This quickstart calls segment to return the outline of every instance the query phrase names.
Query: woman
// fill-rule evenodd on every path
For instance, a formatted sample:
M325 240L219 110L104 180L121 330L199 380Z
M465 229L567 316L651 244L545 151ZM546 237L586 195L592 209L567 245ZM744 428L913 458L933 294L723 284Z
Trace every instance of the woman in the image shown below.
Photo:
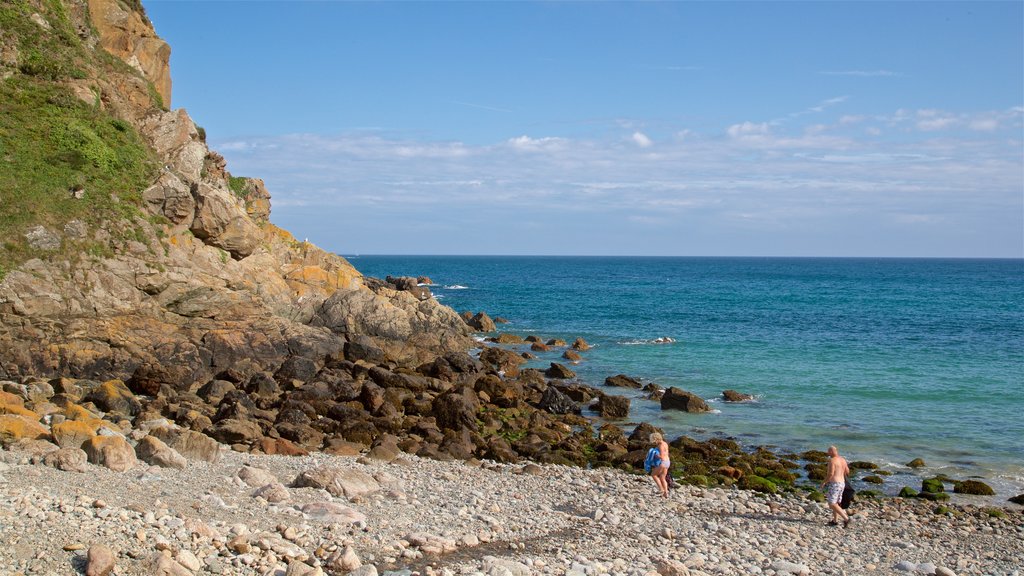
M650 435L649 439L653 449L658 449L658 460L651 470L651 475L662 496L668 498L668 475L670 463L668 445L660 433L655 432Z

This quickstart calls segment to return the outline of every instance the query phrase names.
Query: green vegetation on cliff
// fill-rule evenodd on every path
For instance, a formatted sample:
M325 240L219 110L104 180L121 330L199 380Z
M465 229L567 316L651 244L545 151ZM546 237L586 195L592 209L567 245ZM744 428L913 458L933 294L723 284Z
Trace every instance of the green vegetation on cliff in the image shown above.
M114 59L101 50L99 55L84 48L74 32L60 1L47 1L43 13L48 29L32 19L35 13L28 2L10 2L0 7L0 26L3 44L14 47L20 55L18 70L0 82L0 239L0 278L22 261L43 254L29 245L24 233L39 224L58 233L68 221L80 220L94 230L102 223L121 220L139 213L140 194L154 178L157 167L151 153L130 124L112 116L100 106L98 89L93 103L83 101L62 81L89 78L112 68Z

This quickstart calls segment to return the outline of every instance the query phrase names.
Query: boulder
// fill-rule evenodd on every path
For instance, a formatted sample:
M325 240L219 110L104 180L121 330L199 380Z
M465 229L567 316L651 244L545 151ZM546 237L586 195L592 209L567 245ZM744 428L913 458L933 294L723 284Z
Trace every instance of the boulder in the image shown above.
M600 416L606 418L624 418L628 417L630 404L629 398L615 395L601 395L597 403L596 410Z
M585 351L590 349L591 347L581 336L575 340L571 346L572 349L579 351Z
M230 418L218 422L213 429L210 434L213 438L222 443L227 444L243 444L250 445L258 443L263 436L263 433L259 425L250 420L245 420Z
M22 415L4 414L0 416L0 445L7 446L16 442L24 440L45 440L50 438L50 434L48 429L37 421Z
M562 353L562 358L571 362L578 362L582 360L582 356L577 352L573 350L567 350Z
M102 544L95 544L90 546L87 552L85 576L107 576L114 570L115 566L116 556L110 548Z
M636 379L623 374L607 377L604 382L606 386L620 387L633 388L638 389L643 387L642 383Z
M700 397L690 392L674 387L670 387L665 392L661 400L661 406L662 410L672 409L695 413L709 412L711 410L707 403Z
M88 393L83 400L87 402L92 402L98 408L106 412L128 417L133 417L141 412L141 404L123 381L114 379L104 382Z
M324 489L334 496L346 498L350 500L374 493L380 490L380 485L373 477L359 470L330 467L322 467L302 472L291 485L295 487L310 487L318 489Z
M248 486L254 488L258 488L278 481L272 473L267 470L262 468L245 465L236 472L236 476Z
M495 369L509 377L514 377L519 374L520 369L519 366L527 361L519 355L512 351L494 347L487 347L482 350L479 357L482 363Z
M89 421L73 420L64 420L66 421L56 423L51 426L51 432L55 443L63 448L80 448L84 442L96 435L95 425Z
M190 460L196 460L214 463L220 460L220 446L216 440L204 434L190 430L178 429L170 427L163 427L152 429L151 435L161 439L181 455Z
M739 392L735 390L730 389L722 392L723 397L725 401L730 402L741 402L746 401L753 400L753 396L749 394Z
M252 497L262 498L272 504L276 504L289 501L291 499L291 495L289 491L285 486L275 481L259 487L252 493Z
M525 340L520 336L515 334L507 333L502 333L497 336L489 340L499 344L508 345L522 344Z
M495 323L486 313L481 311L467 320L466 319L466 324L474 330L480 332L493 332L497 330Z
M545 376L554 379L572 379L576 377L576 373L571 370L562 364L552 362L549 367L545 372Z
M944 492L944 486L942 480L937 478L923 479L921 492L935 494Z
M124 472L134 467L138 461L134 450L122 436L95 436L86 441L82 446L90 463L100 465L117 472Z
M537 407L552 414L576 414L580 413L580 407L566 394L554 386L549 386L544 392L542 397Z
M362 513L348 506L339 503L331 502L313 502L302 506L301 511L304 517L308 519L323 522L327 524L354 524L366 522L366 516Z
M1019 494L1019 495L1011 497L1008 500L1009 502L1017 504L1024 506L1024 494Z
M978 495L991 496L995 495L994 490L984 482L976 480L965 480L965 481L954 483L954 492L961 494Z
M466 427L475 428L477 415L480 405L479 399L473 389L468 387L462 387L442 394L433 400L433 412L438 425L442 428L455 429Z
M905 465L911 468L921 468L927 466L924 460L920 458L916 458L911 461Z
M75 447L73 448L69 447L57 450L46 455L43 461L48 465L63 471L84 472L88 469L86 465L88 459L86 454L81 448Z
M507 408L515 406L524 396L524 390L522 385L518 381L512 380L504 379L492 374L487 374L478 378L473 388L478 392L486 394L490 402L502 408Z
M185 468L187 463L186 459L179 453L159 439L149 434L137 443L135 450L137 458L149 464L161 467L181 469Z

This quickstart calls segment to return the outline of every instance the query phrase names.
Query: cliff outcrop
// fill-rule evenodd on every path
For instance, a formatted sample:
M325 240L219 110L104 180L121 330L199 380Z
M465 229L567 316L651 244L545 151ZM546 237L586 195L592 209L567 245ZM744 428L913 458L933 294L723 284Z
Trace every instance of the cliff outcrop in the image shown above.
M204 135L184 110L170 110L169 46L157 36L139 4L117 0L15 2L3 8L0 35L0 76L11 99L0 100L0 106L40 93L54 114L78 115L62 123L75 128L61 149L43 159L58 170L63 167L67 187L41 186L41 208L4 213L4 265L0 267L0 378L46 377L147 379L180 391L194 388L217 374L244 366L245 372L276 371L290 359L305 358L321 364L356 337L378 349L391 363L412 365L469 346L468 327L452 310L389 284L365 278L343 258L296 238L270 223L270 196L261 180L231 176L222 157L207 147ZM90 174L123 169L126 159L104 134L113 125L113 135L126 134L139 140L145 165L143 189L107 184ZM18 125L5 126L0 144L27 146L24 116ZM3 179L3 202L18 201L21 171ZM41 133L38 148L44 151L48 135Z

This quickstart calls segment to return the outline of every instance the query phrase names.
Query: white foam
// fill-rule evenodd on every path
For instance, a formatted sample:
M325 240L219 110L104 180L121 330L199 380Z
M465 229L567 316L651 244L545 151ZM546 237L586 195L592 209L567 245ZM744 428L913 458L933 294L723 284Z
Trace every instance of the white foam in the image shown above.
M627 346L642 345L652 345L673 344L677 342L674 338L665 336L652 339L631 340L618 342L618 344Z
M461 290L468 289L468 287L466 286L461 285L457 284L452 284L454 285L448 285L444 286L444 289L451 290Z

